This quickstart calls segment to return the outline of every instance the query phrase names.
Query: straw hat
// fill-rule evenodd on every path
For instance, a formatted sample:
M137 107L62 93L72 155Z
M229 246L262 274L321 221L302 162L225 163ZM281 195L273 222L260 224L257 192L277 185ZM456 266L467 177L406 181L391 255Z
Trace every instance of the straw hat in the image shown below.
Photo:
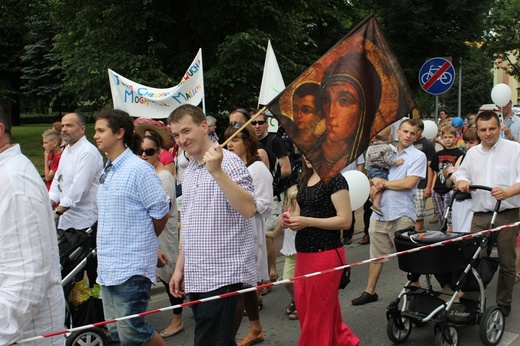
M170 135L170 129L163 123L153 119L143 118L139 118L134 121L135 130L133 131L141 137L144 137L146 131L153 131L157 133L160 137L161 142L164 149L169 149L173 147L174 143Z

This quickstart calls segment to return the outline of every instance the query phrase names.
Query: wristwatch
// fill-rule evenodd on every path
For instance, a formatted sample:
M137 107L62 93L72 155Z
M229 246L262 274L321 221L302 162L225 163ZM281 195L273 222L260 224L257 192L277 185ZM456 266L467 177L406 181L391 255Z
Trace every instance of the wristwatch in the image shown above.
M55 214L59 216L63 215L63 212L61 212L56 209L55 210Z

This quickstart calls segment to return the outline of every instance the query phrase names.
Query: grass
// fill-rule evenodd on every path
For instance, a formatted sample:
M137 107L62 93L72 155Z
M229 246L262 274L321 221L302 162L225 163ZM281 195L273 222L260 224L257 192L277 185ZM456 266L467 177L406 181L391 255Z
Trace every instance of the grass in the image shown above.
M44 157L41 134L47 129L51 128L51 124L30 124L32 125L13 126L12 130L11 143L18 143L21 147L22 153L30 159L40 173L43 174L44 168ZM94 130L92 124L88 124L86 134L88 140L95 145L93 140Z

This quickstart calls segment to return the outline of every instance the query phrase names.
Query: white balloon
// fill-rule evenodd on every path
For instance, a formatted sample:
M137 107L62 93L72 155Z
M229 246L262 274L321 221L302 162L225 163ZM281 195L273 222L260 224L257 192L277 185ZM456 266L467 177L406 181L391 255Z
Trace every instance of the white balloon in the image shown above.
M508 84L500 83L496 85L492 89L491 93L491 97L494 103L499 107L503 107L508 104L511 100L511 93L512 95L511 89Z
M438 127L433 120L424 120L423 123L424 124L423 137L428 138L426 139L430 140L434 139L437 136L438 132Z
M369 196L370 189L370 185L369 181L367 177L364 173L356 170L353 170L342 173L348 183L351 203L351 207L353 211L364 205Z

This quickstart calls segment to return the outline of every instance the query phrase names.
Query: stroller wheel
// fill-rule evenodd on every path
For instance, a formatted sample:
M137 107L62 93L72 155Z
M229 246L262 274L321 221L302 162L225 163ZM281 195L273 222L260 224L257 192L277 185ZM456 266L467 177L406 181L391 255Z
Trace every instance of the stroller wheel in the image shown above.
M497 345L500 341L503 335L505 327L505 319L502 311L499 307L495 306L494 307L490 307L485 310L480 320L479 328L479 332L480 338L483 343L488 346L492 346Z
M92 328L85 330L81 331L72 333L66 340L66 346L104 346L108 345L108 341L106 336L103 330L99 328Z
M387 335L390 340L395 344L400 344L407 340L411 333L412 329L412 324L409 318L403 317L395 317L393 316L388 319L387 328ZM397 319L400 318L400 320Z
M441 329L436 333L435 338L435 345L438 346L457 346L458 344L458 334L457 330L453 327L447 327L442 329Z

